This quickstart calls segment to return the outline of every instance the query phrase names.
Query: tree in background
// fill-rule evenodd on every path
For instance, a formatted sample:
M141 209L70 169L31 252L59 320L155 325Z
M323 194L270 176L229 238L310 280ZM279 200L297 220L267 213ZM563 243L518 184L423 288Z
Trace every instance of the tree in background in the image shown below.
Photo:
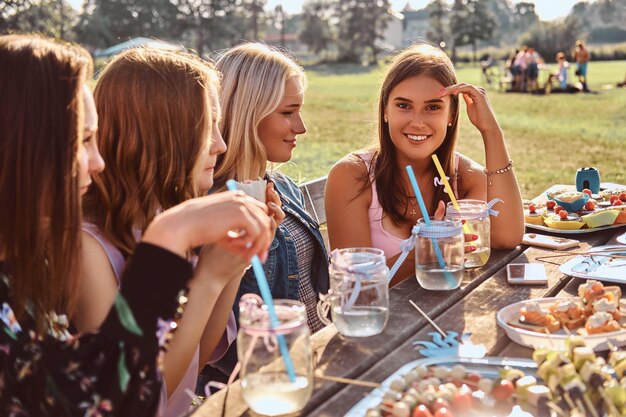
M308 46L309 50L316 54L320 54L322 51L326 50L333 39L331 28L331 21L333 14L333 0L306 0L303 6L303 23L302 28L299 34L299 40L303 43Z
M446 41L449 35L446 26L446 21L449 10L445 0L433 0L426 8L429 14L429 21L431 29L427 33L427 38L432 42L438 45L443 49L445 47Z
M390 6L389 0L347 0L343 1L335 1L335 16L339 22L337 41L339 52L339 62L359 62L365 53L369 52L369 64L376 64L379 49L375 42L381 38L389 19L388 10Z
M180 28L177 21L178 11L175 5L168 0L85 0L84 9L77 31L82 41L92 46L105 47L139 36L152 37L171 40L178 39L180 34Z
M554 57L559 52L564 52L568 55L580 34L580 21L575 17L569 16L563 21L539 22L532 27L521 39L523 43L534 47L540 55L549 59Z
M539 18L535 10L535 4L528 2L522 2L515 4L513 25L516 30L521 33L524 33L528 31L538 22L539 22Z
M467 45L472 45L473 55L473 60L477 61L476 52L477 42L483 40L488 40L491 38L496 26L495 20L487 8L485 0L455 0L451 10L450 27L450 31L453 37L453 41L452 60L456 59L456 47Z
M260 23L264 16L264 7L266 3L266 0L241 0L241 4L242 10L245 16L249 23L245 26L247 30L244 36L249 39L251 37L246 35L250 32L252 40L259 40L259 29Z
M488 45L497 46L516 44L519 37L522 32L519 32L513 27L514 13L510 0L486 0L486 7L492 15L496 24L490 40L489 39L480 43L487 43Z
M42 0L38 1L30 0L0 0L0 33L13 32L31 32L40 33L52 37L68 40L75 40L75 36L73 28L77 21L78 14L65 0Z
M244 35L236 28L241 27L242 20L237 11L237 0L170 0L178 8L178 22L181 28L182 41L188 41L195 46L196 52L202 57L206 51L211 51L232 46Z

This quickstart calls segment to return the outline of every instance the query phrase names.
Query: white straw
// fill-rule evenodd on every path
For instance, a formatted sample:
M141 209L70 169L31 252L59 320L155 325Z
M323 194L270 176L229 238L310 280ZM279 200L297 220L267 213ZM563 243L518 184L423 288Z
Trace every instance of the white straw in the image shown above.
M447 337L447 334L419 307L411 300L409 300L409 301L414 308L434 327L444 338Z

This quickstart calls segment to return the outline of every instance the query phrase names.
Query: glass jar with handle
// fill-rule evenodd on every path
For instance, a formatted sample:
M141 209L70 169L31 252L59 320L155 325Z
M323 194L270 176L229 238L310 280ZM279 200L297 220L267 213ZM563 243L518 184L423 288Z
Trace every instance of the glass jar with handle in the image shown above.
M291 300L274 300L275 310L280 324L276 327L271 326L267 309L260 297L254 294L245 294L240 301L240 325L237 341L238 358L241 364L241 380L242 396L252 411L261 415L276 416L298 412L306 405L313 391L313 368L309 329L307 324L306 309L302 302ZM281 356L278 338L282 338L287 347L295 375L290 375Z

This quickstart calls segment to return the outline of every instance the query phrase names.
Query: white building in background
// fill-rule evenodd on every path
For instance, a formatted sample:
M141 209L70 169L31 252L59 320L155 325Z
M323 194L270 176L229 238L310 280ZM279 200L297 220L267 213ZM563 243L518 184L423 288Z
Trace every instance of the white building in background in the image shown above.
M382 41L380 41L378 46L384 50L389 52L403 48L404 40L404 15L400 12L395 11L390 9L388 12L391 18L387 21L387 26L384 32Z
M427 39L427 33L430 28L429 15L426 9L416 10L412 9L408 3L401 12L389 10L390 18L382 40L379 42L379 46L386 51L398 50L403 48L418 40L422 40Z

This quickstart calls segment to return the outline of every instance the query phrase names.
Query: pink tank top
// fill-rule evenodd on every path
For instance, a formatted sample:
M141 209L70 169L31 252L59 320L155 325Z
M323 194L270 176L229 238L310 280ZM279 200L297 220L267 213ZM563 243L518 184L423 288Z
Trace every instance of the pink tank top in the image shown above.
M176 417L187 414L191 404L192 398L186 391L194 393L199 370L199 346L198 346L184 376L168 400L166 386L164 380L161 388L160 405L156 416L165 417ZM95 239L103 248L110 262L118 282L119 287L121 277L125 267L126 260L120 250L115 247L101 232L95 224L83 221L82 230ZM236 320L231 310L228 320L226 329L218 345L207 363L214 363L221 359L236 338L237 334L237 329ZM138 232L135 237L139 240L142 234Z
M400 245L404 238L398 237L385 230L382 223L382 219L384 214L379 200L373 174L375 169L371 169L373 154L372 152L364 152L362 153L356 153L364 162L370 174L372 198L370 206L368 209L368 215L370 235L372 247L383 250L387 259L397 255L401 252ZM455 196L457 196L458 176L457 174L458 170L459 156L457 152L455 155L455 172L450 181Z

